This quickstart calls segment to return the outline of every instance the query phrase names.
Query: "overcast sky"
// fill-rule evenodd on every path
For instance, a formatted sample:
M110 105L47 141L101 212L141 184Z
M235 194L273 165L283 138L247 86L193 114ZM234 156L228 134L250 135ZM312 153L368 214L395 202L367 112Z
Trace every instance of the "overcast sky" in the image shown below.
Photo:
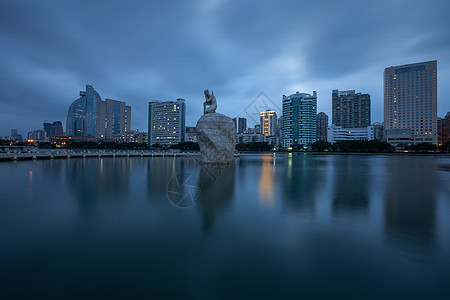
M0 136L9 135L12 128L17 128L24 136L30 130L42 129L43 120L62 121L65 129L68 108L87 84L92 84L102 97L126 101L132 108L132 128L147 131L147 102L153 100L171 100L185 97L187 106L187 125L194 126L201 115L204 89L213 89L218 101L218 112L231 116L244 116L255 106L260 107L271 101L253 101L262 91L280 108L282 95L289 95L297 91L311 93L315 90L318 94L318 111L325 111L331 117L331 89L352 89L372 95L372 122L383 121L382 76L385 67L436 59L438 63L438 117L450 110L450 2L441 0L397 0L285 1L279 0L241 1L211 0L181 1L81 1L42 1L1 0L0 5L0 88Z

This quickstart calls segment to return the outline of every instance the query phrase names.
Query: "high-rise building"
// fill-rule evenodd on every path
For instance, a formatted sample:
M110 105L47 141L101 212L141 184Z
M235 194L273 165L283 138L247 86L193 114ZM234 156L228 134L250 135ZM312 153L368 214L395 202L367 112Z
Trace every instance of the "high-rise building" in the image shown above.
M248 119L239 117L237 121L237 133L244 133L247 129L247 120Z
M328 121L328 116L323 112L319 112L317 115L317 140L327 141L327 137Z
M437 120L438 140L438 145L441 145L449 141L450 141L450 112L448 112L446 116L443 118L438 118Z
M47 136L49 137L60 137L64 136L63 126L61 121L56 121L52 123L50 130L50 135Z
M43 130L45 131L46 135L46 137L50 138L51 137L60 137L64 136L64 134L62 122L58 121L51 123L47 121L44 121L43 126Z
M98 117L101 123L105 125L97 128L97 137L108 140L112 140L114 136L119 136L126 135L131 129L131 107L127 106L125 102L106 98L105 101L98 102Z
M94 89L91 85L86 85L86 91L80 91L80 97L72 103L68 110L67 123L66 125L67 135L71 137L74 136L87 136L96 137L96 130L99 121L101 121L97 117L97 108L98 104L102 101L100 96Z
M370 94L355 93L355 90L348 90L346 91L332 90L332 124L346 128L361 128L369 126L371 122L370 101Z
M267 110L263 112L260 112L260 123L261 133L265 136L275 136L277 132L277 121L278 121L276 112L272 110Z
M292 145L309 145L316 142L317 132L316 124L317 112L317 94L315 90L312 95L305 93L301 93L297 92L289 96L283 95L282 103L283 107L282 109L283 121L282 143L283 147L288 147Z
M283 116L282 116L278 118L277 125L277 135L281 141L282 134L283 120Z
M49 122L51 121L44 121L43 126L43 130L46 132L46 136L49 137L50 137L52 128L52 123Z
M186 111L184 99L179 98L175 101L155 101L149 102L148 136L148 144L151 145L157 144L164 145L176 144L185 140L185 119Z
M98 139L112 140L114 135L122 135L131 130L131 107L127 106L125 102L116 100L108 99L102 100L100 96L91 85L86 85L86 91L80 91L80 98L74 101L70 107L68 113L66 131L67 129L67 136L73 137L78 136L96 137ZM52 125L57 126L55 121ZM46 124L43 125L45 129Z
M385 136L386 140L394 146L403 146L425 142L437 144L437 60L431 61L391 67L385 69L384 74L384 116Z

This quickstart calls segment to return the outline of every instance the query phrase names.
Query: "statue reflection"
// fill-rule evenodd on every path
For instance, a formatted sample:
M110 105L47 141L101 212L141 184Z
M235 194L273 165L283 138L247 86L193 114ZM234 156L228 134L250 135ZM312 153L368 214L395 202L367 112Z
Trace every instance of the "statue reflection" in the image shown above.
M436 199L437 181L438 183L437 172L436 159L432 158L416 157L406 157L390 159L386 166L388 176L387 181L387 190L384 199L384 218L385 230L388 241L409 252L413 249L418 250L422 246L429 246L434 244L435 235Z
M225 166L206 164L202 164L198 184L200 191L198 206L201 212L203 220L203 230L205 234L209 234L213 228L216 216L218 211L226 209L231 206L234 195L235 167L234 165L225 165Z

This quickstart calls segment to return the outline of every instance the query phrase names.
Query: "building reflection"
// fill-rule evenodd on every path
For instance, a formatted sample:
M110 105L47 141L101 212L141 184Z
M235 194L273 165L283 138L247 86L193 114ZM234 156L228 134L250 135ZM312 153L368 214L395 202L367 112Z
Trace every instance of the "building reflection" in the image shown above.
M308 215L315 215L316 195L316 188L322 184L324 178L323 174L327 161L316 156L300 153L293 154L289 153L287 158L287 166L283 180L281 180L283 187L283 209L289 212L304 213Z
M266 207L271 208L274 206L274 193L275 187L274 189L275 170L276 160L274 155L264 155L261 159L261 169L259 183L259 200L262 207Z
M386 165L387 181L387 189L384 198L384 219L385 231L388 241L394 243L407 251L420 249L416 246L429 246L434 244L435 235L436 201L436 194L438 182L436 160L431 157L429 158L419 157L392 158Z
M148 200L154 203L160 203L165 205L170 203L169 192L176 192L178 188L183 188L183 186L177 186L177 182L182 183L192 175L197 176L198 170L198 164L195 159L179 158L168 158L157 157L153 158L149 158L147 162L147 192Z
M369 192L370 166L367 157L361 156L336 156L333 161L334 179L334 185L332 195L333 202L332 205L332 212L335 217L341 214L354 214L367 213L369 206Z
M204 164L201 167L201 171L199 177L198 186L200 190L200 197L198 202L198 206L201 212L203 221L203 230L205 234L209 234L211 231L214 225L216 217L219 211L229 208L232 204L234 195L235 175L235 165L219 166Z
M66 179L73 191L83 211L87 213L91 211L93 207L97 204L99 200L105 198L114 200L121 199L129 192L131 159L113 158L89 159L75 159L67 161L66 175Z

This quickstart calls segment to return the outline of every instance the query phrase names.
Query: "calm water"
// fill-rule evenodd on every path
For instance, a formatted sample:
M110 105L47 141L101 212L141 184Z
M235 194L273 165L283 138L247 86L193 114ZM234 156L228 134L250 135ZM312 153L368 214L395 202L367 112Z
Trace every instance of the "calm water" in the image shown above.
M0 298L57 299L122 298L251 298L416 299L450 299L450 158L434 157L353 156L349 155L335 156L303 154L244 155L231 167L220 169L201 167L194 158L119 158L30 161L0 164Z

